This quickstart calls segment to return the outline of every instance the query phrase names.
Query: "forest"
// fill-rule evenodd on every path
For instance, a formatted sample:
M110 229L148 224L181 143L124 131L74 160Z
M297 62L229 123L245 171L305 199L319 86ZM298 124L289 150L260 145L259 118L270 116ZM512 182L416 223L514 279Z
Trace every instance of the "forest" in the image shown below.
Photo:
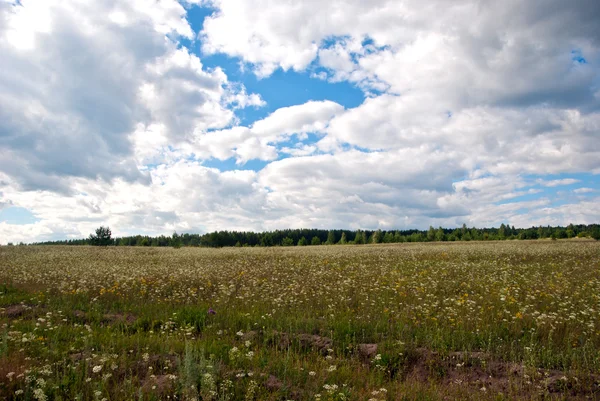
M558 227L545 226L526 228L518 228L503 224L498 228L469 228L464 224L459 228L437 228L431 227L427 230L350 230L338 229L334 230L314 229L288 229L263 232L241 231L218 231L202 234L182 234L174 233L170 236L161 235L157 236L138 235L113 238L109 235L101 245L117 246L139 246L170 247L193 246L198 247L289 246L362 244L448 241L481 241L549 239L554 240L572 238L593 238L600 241L600 224L557 226ZM42 242L35 245L100 245L91 235L89 238Z

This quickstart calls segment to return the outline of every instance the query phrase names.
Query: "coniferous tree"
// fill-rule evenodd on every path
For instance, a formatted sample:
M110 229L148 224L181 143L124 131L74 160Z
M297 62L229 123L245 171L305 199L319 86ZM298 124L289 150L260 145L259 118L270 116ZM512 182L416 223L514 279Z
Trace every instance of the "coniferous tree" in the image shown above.
M97 246L105 246L112 245L113 241L111 237L112 234L110 228L102 226L95 230L95 234L90 234L89 239L89 244Z
M502 223L498 231L498 233L499 239L503 240L506 238L507 234L506 226Z
M435 240L438 241L444 241L446 240L444 231L442 227L439 227L435 234Z
M344 232L342 232L341 238L339 242L340 245L344 245L347 244L347 240L346 233Z
M359 228L356 232L354 240L354 244L364 244L363 237L362 233L360 229Z
M435 240L436 232L432 225L431 227L430 225L428 232L427 233L427 241L431 241L430 242Z
M328 245L332 245L336 243L336 241L335 234L333 230L330 230L328 233L328 235L326 243Z
M182 244L181 237L176 233L178 232L174 232L172 236L171 242L171 246L174 248L181 248ZM160 246L160 244L156 244L159 246Z
M574 228L573 224L569 224L568 228L567 226L566 234L567 238L571 238L575 237L575 226Z

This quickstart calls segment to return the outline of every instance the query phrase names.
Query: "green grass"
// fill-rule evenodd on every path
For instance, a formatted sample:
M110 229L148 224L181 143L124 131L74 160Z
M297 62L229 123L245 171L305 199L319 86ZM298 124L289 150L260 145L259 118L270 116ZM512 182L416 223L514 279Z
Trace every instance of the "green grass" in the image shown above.
M98 400L161 399L241 400L295 400L600 399L600 243L584 241L525 241L519 242L411 244L371 246L324 246L293 248L202 249L55 247L0 247L0 399ZM377 351L365 352L365 344L377 344Z

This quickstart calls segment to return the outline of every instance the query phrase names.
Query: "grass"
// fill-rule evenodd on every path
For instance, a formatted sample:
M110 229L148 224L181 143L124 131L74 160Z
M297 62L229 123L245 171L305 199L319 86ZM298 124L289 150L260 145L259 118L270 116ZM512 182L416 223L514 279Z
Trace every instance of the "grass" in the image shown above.
M55 247L0 247L0 399L13 400L193 400L425 400L600 399L600 243L585 241L524 241L516 242L407 244L371 246L326 246L283 248L202 249Z

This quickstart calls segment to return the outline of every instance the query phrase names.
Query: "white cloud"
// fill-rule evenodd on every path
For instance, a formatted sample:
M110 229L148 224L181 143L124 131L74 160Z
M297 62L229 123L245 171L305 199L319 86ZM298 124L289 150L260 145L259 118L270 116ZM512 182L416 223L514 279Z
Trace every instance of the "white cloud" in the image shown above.
M543 102L549 98L558 103L565 101L594 101L588 86L599 76L597 70L590 65L573 63L571 50L582 49L589 60L598 58L600 37L596 24L600 9L594 1L566 3L559 0L522 2L515 0L499 3L470 1L436 2L375 0L369 1L352 0L343 2L314 0L292 3L285 1L259 0L212 0L212 5L218 10L205 22L202 37L203 49L209 53L219 52L238 57L253 65L260 76L271 74L276 68L303 70L318 58L318 64L330 69L333 79L375 84L379 89L384 82L396 93L420 91L435 92L440 99L463 105L485 102L530 104Z
M18 178L23 189L44 188L69 192L69 177L100 178L107 181L119 176L127 180L148 183L149 175L138 169L135 146L140 143L139 124L149 127L161 127L161 137L168 139L168 145L176 146L211 128L224 128L236 120L230 105L237 107L258 106L264 104L257 94L246 94L244 86L231 84L221 69L206 70L199 58L176 43L178 37L193 38L193 33L186 19L186 10L176 0L151 1L147 0L96 2L74 0L60 1L25 0L16 4L2 3L0 11L0 59L9 60L0 71L0 148L4 155L0 163L0 170ZM146 139L143 153L146 158L150 157L151 142ZM158 141L156 150L159 154L165 143Z
M223 130L212 131L198 137L197 141L191 147L197 156L204 158L213 157L222 160L235 157L238 163L242 164L252 159L273 160L278 157L278 149L272 145L283 141L293 135L297 135L301 138L310 133L323 133L332 118L343 111L343 106L331 101L310 101L301 105L280 108L265 118L256 122L249 127L238 126Z
M345 1L201 0L145 0L96 2L81 0L0 0L0 57L4 62L0 74L0 205L16 205L31 210L41 221L19 226L0 222L0 242L86 236L101 223L112 225L116 234L229 229L268 229L294 227L398 228L463 225L491 226L507 221L517 226L598 222L600 213L590 187L559 193L554 188L581 182L568 175L600 172L600 98L597 84L600 80L600 7L596 1L531 0L509 2L352 0ZM266 106L263 97L230 80L221 67L207 68L187 43L209 54L220 53L239 58L241 65L266 80L276 69L293 70L330 82L349 82L363 89L368 96L361 106L350 108L330 100L314 101L273 110L269 116L241 127L235 113L240 108ZM201 165L203 160L231 158L240 166L253 158L270 162L262 171L221 171ZM215 8L199 36L189 26L184 5L209 4Z
M546 181L544 180L538 180L537 182L541 185L545 186L546 187L553 187L569 185L575 184L580 182L580 180L571 178L566 178L564 179L559 179Z

